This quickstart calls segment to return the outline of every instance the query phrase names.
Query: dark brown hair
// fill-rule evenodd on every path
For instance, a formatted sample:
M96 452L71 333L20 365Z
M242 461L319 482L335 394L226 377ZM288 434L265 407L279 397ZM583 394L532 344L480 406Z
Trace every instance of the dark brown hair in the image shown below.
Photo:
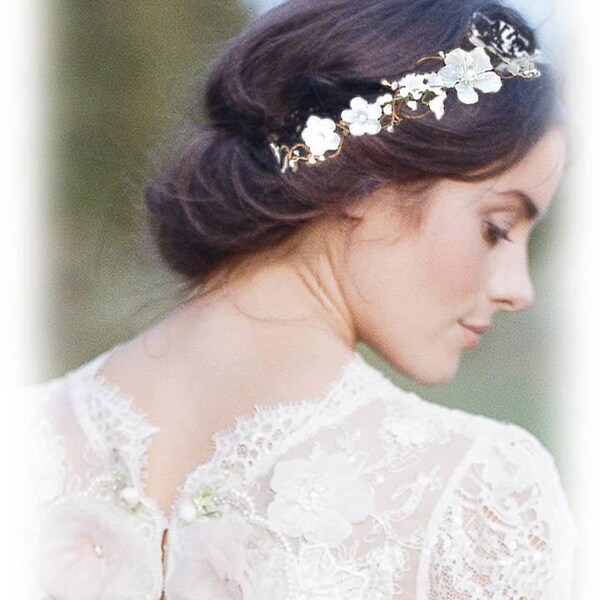
M476 11L511 23L537 44L534 33L518 13L496 2L480 0L291 0L256 20L228 44L212 67L204 93L198 94L206 117L191 134L191 140L143 190L149 226L164 262L194 287L207 281L217 268L251 252L279 245L316 217L339 214L342 207L388 183L411 184L432 183L440 178L481 179L504 171L524 156L558 117L555 77L546 65L541 65L542 76L535 80L507 80L498 93L481 94L477 104L465 105L448 95L445 117L438 121L433 115L400 124L393 133L348 138L340 155L312 168L302 164L297 172L281 173L266 139L274 132L283 140L294 135L296 126L312 113L336 120L356 94L375 99L381 78L398 79L406 72L414 72L417 58L458 47L473 48L464 37L472 14ZM426 62L421 72L432 69Z

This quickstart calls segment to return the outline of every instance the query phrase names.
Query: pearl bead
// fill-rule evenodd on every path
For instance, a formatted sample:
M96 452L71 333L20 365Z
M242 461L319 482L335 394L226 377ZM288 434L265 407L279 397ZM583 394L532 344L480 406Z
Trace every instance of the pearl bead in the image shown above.
M192 502L188 500L188 501L182 503L179 508L178 513L181 519L188 523L196 522L197 516L197 512L196 508Z
M99 543L94 543L93 548L94 552L99 558L103 558L104 556L104 551L102 545L98 544Z
M126 487L119 493L119 497L130 507L132 508L138 505L140 501L140 495L137 489L133 487Z

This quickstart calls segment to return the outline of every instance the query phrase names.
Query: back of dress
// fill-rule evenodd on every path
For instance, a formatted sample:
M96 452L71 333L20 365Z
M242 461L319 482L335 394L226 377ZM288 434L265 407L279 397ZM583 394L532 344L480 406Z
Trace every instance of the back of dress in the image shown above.
M545 600L570 598L575 529L552 456L533 436L520 427L438 406L397 387L356 353L321 398L256 408L254 414L239 418L233 430L214 434L214 457L194 469L180 485L176 502L167 516L144 490L146 454L157 428L120 392L96 374L108 352L59 379L31 389L30 401L38 408L34 422L36 475L35 564L41 599L76 600L177 600L230 599L275 600L510 599Z

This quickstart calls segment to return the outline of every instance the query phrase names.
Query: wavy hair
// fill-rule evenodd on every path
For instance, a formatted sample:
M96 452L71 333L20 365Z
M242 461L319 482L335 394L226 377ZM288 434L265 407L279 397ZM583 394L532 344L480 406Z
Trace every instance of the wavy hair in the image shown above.
M472 14L476 11L512 24L537 44L535 33L518 12L499 3L482 0L291 0L260 17L228 43L212 66L206 85L199 90L197 100L206 117L189 131L188 140L145 185L144 199L149 230L164 262L193 288L206 283L219 268L260 250L279 247L315 218L339 215L347 205L389 183L425 188L442 178L478 180L498 174L520 160L559 117L556 78L548 65L541 64L542 76L535 80L514 79L505 83L497 94L482 94L476 104L466 106L450 96L446 102L446 115L439 121L432 115L401 123L392 134L348 138L340 155L319 165L281 174L267 141L270 134L292 135L298 122L312 113L337 119L352 97L360 94L368 98L382 78L399 78L405 73L414 72L417 58L458 47L472 48L464 36Z

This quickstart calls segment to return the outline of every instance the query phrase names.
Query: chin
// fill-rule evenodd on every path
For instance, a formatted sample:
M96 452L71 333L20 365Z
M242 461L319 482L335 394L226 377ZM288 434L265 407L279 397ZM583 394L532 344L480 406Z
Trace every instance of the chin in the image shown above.
M449 363L444 365L439 362L430 362L426 364L413 366L411 369L402 369L398 367L403 374L420 384L432 387L439 386L448 383L454 379L458 370L458 363Z
M417 383L431 387L436 387L448 383L454 379L455 373L450 374L446 375L440 375L428 373L427 375L417 375L413 376L409 375L408 376L415 380Z
M389 352L387 348L373 347L390 365L394 369L411 379L420 384L431 387L439 386L447 383L453 380L457 374L460 362L460 355L456 355L453 360L447 353L446 349L440 351L437 356L431 356L431 351L427 357L421 355L422 361L417 357L399 356L395 353Z

